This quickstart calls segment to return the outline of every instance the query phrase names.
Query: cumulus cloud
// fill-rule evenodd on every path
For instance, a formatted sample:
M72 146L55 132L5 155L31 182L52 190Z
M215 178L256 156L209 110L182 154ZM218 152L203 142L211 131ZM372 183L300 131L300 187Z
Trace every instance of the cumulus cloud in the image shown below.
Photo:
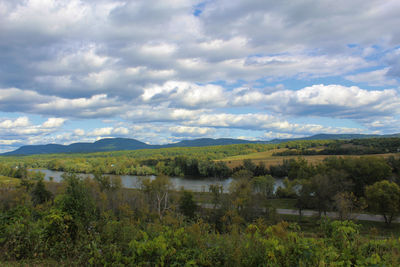
M147 106L141 105L143 106L138 106L133 110L129 111L121 116L125 119L132 122L169 122L189 120L197 116L201 110L192 110L180 108L170 108L163 105L154 107L149 105Z
M221 113L219 114L203 114L191 121L185 122L185 124L221 128L231 128L246 129L270 131L274 131L280 133L310 134L323 133L354 133L362 131L356 128L338 127L327 127L317 124L306 124L292 123L286 120L282 120L272 115L260 114L231 114Z
M4 89L0 88L0 110L7 112L11 111L60 116L69 117L91 118L96 117L109 117L124 111L123 108L116 98L109 98L106 94L94 95L89 98L76 98L72 99L43 95L31 90L23 90L16 88L8 88Z
M186 82L182 82L170 81L161 86L154 86L145 89L142 98L145 102L171 101L171 106L192 107L218 107L227 105L226 93L224 89L220 86L210 84L202 86Z
M181 136L186 137L188 136L193 137L208 136L211 134L215 133L216 131L215 129L207 127L197 127L179 126L172 126L174 127L169 127L169 131L175 136Z
M67 119L61 118L50 118L41 125L45 128L54 128L62 126L66 120Z
M121 108L116 100L108 98L104 93L100 95L93 95L92 97L88 98L64 99L66 98L54 98L50 101L46 103L41 103L34 106L34 111L46 114L51 112L53 114L68 116L85 117L106 117L114 115L121 112Z
M110 57L106 56L99 55L94 45L90 45L81 49L68 54L66 52L60 53L50 60L40 62L37 66L37 69L42 72L48 74L59 74L57 73L68 74L79 73L83 72L85 73L101 69L101 68L114 62Z
M105 127L101 128L97 128L87 134L90 136L100 137L109 136L116 136L114 135L120 136L124 136L128 135L130 131L127 128L123 127L113 128L115 127Z
M342 49L340 44L352 44L355 40L362 44L375 44L379 42L388 44L399 42L398 29L394 29L399 19L394 15L400 8L399 2L395 0L387 1L383 4L379 0L369 1L356 0L351 2L343 0L337 1L333 7L329 1L304 1L300 2L282 1L236 1L222 0L212 2L206 5L202 13L205 23L204 31L207 35L230 37L240 34L248 38L255 45L266 47L271 51L291 50L300 49L306 47L328 50Z
M96 2L84 1L19 1L14 4L2 0L0 26L1 41L7 51L2 57L4 64L0 73L4 87L33 88L48 95L87 97L96 94L122 95L130 97L140 95L141 86L156 83L160 85L170 80L180 80L205 83L217 80L256 80L262 78L291 77L321 77L343 74L371 65L362 56L347 49L347 44L355 42L353 33L357 32L355 40L365 42L366 47L382 42L382 38L374 37L385 33L389 42L396 38L395 30L398 20L394 15L382 23L381 19L399 8L395 1L388 1L384 6L375 1L351 3L343 2L343 9L332 8L325 3L316 4L311 1L300 4L270 2L256 3L252 1L215 1L206 3L200 16L193 16L195 1L184 1L180 4L153 3L124 1L114 2L105 0ZM342 51L318 51L339 43ZM326 41L314 40L322 34L326 37ZM353 15L355 6L361 6L365 8L357 8L357 15ZM330 22L335 19L335 23L321 23L321 19ZM24 73L23 77L17 77L15 73ZM308 38L303 38L304 32L308 32ZM341 28L337 21L347 26ZM371 34L372 29L380 34ZM350 29L342 33L340 29ZM357 25L354 29L348 25ZM353 20L359 23L348 23Z
M65 119L59 118L50 118L41 124L34 124L30 121L28 117L24 116L13 119L0 119L0 151L5 151L9 148L26 143L32 138L36 139L36 141L40 143L44 141L42 139L56 132L64 123ZM8 147L3 149L2 146Z
M367 90L354 86L349 87L338 85L325 85L321 84L303 88L297 91L291 90L283 90L267 94L251 91L245 93L234 98L233 102L237 105L247 105L251 103L258 102L264 104L269 109L281 114L301 116L311 115L316 116L360 119L368 117L382 116L392 114L396 114L400 112L400 98L397 91L393 89L377 90Z
M0 128L7 129L12 129L18 127L25 127L30 125L30 123L28 117L24 116L26 117L20 117L14 120L15 121L9 120L11 119L5 120L0 122Z
M2 119L0 123L9 135L22 133L24 142L31 143L46 141L67 143L76 140L92 140L101 136L133 136L159 142L184 137L231 134L226 128L235 131L258 131L247 136L277 137L294 136L323 132L396 131L395 122L399 117L400 37L400 2L395 0L350 1L340 0L333 6L327 1L237 1L221 0L201 2L197 0L178 1L84 1L80 0L12 1L0 0L0 111L7 113L18 113L19 119ZM338 126L324 127L323 118L351 119L353 125L346 128ZM89 120L88 126L64 130L67 121ZM32 124L29 117L38 114L46 121L41 124ZM18 138L6 137L3 146L11 147ZM320 118L320 123L302 123L310 117ZM97 122L102 119L115 120L102 124ZM64 129L53 135L55 129Z
M365 83L372 86L393 86L398 84L397 80L389 77L387 76L389 69L390 68L383 68L385 69L380 69L378 70L351 75L345 76L345 78L353 82L358 83Z

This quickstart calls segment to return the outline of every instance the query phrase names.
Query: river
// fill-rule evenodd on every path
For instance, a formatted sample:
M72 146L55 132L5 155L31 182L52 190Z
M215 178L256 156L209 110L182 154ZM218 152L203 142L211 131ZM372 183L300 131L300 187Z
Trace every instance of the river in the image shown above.
M230 183L234 180L231 178L224 179L214 178L198 178L176 177L169 177L175 189L178 190L182 188L195 192L207 192L209 185L215 184L219 184L223 186L224 192L228 192ZM62 175L66 172L47 170L49 169L34 169L31 171L39 171L45 174L45 180L50 181L60 182L62 179ZM128 188L139 188L139 176L125 175L118 175L121 179L123 187ZM275 179L274 192L279 186L284 187L282 179ZM94 177L90 174L78 174L82 177ZM148 176L153 180L156 176ZM107 176L115 176L117 175L107 174Z

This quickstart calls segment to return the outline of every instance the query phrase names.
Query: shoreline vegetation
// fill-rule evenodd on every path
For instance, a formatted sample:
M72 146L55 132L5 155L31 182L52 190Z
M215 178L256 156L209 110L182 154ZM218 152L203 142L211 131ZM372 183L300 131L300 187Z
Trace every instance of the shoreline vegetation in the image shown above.
M174 148L146 151L125 151L83 154L64 154L17 157L0 157L0 264L5 265L33 264L44 265L54 262L65 265L194 266L356 266L398 266L400 262L400 225L396 222L400 211L400 155L397 151L400 138L383 140L375 139L328 141L300 141L271 145L250 144L194 148ZM204 192L192 192L173 187L169 176L179 176L233 178L228 191L224 192L218 183L209 185ZM119 175L155 175L155 178L141 177L139 189L123 188ZM27 170L45 168L64 172L62 183L44 181L43 173ZM355 215L362 213L371 217L376 214L384 218L384 222L356 220ZM274 183L276 178L283 179L284 186L274 190ZM92 173L93 179L86 179L73 172ZM325 151L337 151L332 155L324 155ZM334 219L329 218L333 213L338 216Z

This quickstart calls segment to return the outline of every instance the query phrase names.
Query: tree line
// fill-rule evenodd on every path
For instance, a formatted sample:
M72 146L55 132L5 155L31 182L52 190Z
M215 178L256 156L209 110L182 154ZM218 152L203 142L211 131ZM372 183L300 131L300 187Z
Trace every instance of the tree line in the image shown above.
M306 141L297 141L293 143L289 143L284 146L288 150L273 153L273 156L288 156L301 155L305 156L314 155L363 155L374 154L395 153L400 152L400 138L370 138L366 139L340 140L333 140L318 144L320 148L316 150L317 144Z

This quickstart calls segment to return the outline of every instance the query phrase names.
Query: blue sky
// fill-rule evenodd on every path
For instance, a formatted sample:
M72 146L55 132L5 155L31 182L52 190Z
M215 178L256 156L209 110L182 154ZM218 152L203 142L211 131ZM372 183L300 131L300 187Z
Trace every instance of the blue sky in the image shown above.
M387 134L399 132L400 90L400 0L362 0L314 1L275 1L237 0L193 1L178 0L166 1L100 1L0 0L0 152L12 150L22 145L53 143L67 144L80 141L93 141L107 137L128 137L154 144L204 137L220 138L224 137L266 140L277 138L299 137L321 133L368 133Z

